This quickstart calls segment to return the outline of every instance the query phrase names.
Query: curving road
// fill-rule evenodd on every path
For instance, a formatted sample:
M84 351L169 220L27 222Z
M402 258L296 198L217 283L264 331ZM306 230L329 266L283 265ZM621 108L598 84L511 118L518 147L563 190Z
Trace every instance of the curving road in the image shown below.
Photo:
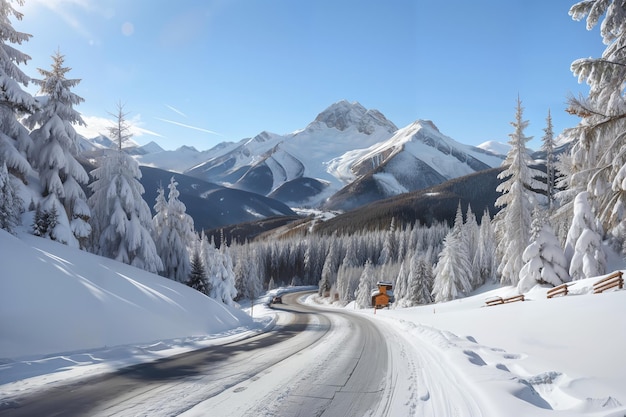
M274 330L242 341L198 350L151 363L139 365L60 387L35 395L20 398L0 408L0 416L169 416L173 415L196 416L237 416L260 415L293 416L387 416L393 393L393 384L389 372L391 359L382 331L368 319L348 313L314 309L297 303L298 293L283 296L285 304L276 308L283 311Z

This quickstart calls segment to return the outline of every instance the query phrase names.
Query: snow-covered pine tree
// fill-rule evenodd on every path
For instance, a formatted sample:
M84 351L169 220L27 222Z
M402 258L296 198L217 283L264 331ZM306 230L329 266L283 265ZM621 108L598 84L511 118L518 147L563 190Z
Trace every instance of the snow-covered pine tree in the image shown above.
M356 303L359 308L368 308L372 306L371 295L372 290L376 282L374 275L374 269L371 260L368 259L365 264L365 266L359 280L359 283L356 296Z
M221 239L221 244L220 248L217 252L218 258L218 264L219 268L217 270L216 285L213 289L215 299L227 305L233 306L233 301L237 295L237 290L235 284L235 278L234 269L229 247L227 245L224 239Z
M498 262L497 262L495 234L490 216L488 210L485 210L481 219L481 223L479 229L477 251L472 264L473 268L478 274L481 284L490 281L495 281Z
M523 120L523 110L519 96L517 102L515 121L511 123L515 132L509 135L511 148L502 164L505 168L497 177L503 180L495 189L502 194L495 202L496 207L502 208L495 218L495 230L498 241L498 250L501 260L498 270L503 285L512 285L516 286L519 281L519 273L523 265L522 254L529 242L532 210L537 201L537 193L531 190L544 190L546 185L537 179L545 177L545 173L530 166L532 162L525 145L531 138L524 135L524 131L529 122Z
M392 217L389 228L385 234L383 244L383 246L378 259L378 265L384 265L389 263L395 260L397 255L397 246L398 246L395 233L396 229L395 223L395 219L396 218Z
M467 254L467 249L461 237L462 214L459 221L458 211L457 209L457 217L453 228L444 239L444 246L439 255L439 260L433 272L435 277L433 285L432 294L435 302L442 302L452 300L468 294L472 290L471 283L471 266Z
M91 231L88 221L90 213L87 203L87 198L81 186L88 183L89 177L82 165L76 160L78 136L74 129L74 124L85 125L80 115L72 106L82 103L83 99L70 90L81 81L77 79L66 79L65 75L71 69L63 66L64 58L58 50L53 57L53 62L51 71L37 69L44 78L40 80L35 79L31 81L39 86L41 96L37 97L40 107L23 121L28 128L34 129L31 133L34 145L31 155L32 165L38 170L44 199L42 203L43 210L49 210L54 206L60 206L58 224L51 234L55 236L57 241L76 247L84 245Z
M29 114L37 109L37 104L34 98L19 85L27 87L30 79L17 65L26 62L32 58L9 44L19 45L29 40L31 35L16 31L13 27L10 20L12 18L19 20L23 19L23 14L14 9L11 2L23 7L24 0L0 0L0 141L0 160L6 164L9 174L17 177L25 183L27 175L35 173L27 159L27 155L33 144L27 129L17 119L23 115ZM16 211L21 211L24 207L17 207Z
M565 248L565 255L566 259L569 263L569 273L572 280L576 280L601 275L605 273L606 263L606 256L601 245L602 241L596 219L589 203L589 192L581 192L575 197L572 222L567 237Z
M330 245L322 270L321 278L318 287L318 296L325 296L325 294L329 293L331 288L336 282L336 270L337 272L336 257L337 257L335 239L332 239Z
M475 258L478 250L479 228L476 217L471 208L471 204L468 204L465 217L465 221L462 226L462 233L463 239L467 248L468 256L472 270L470 276L472 288L476 288L481 285L484 281L482 280L478 266L472 262Z
M189 276L190 268L190 259L189 248L195 240L193 219L186 212L186 206L179 199L180 194L177 189L177 183L172 176L168 187L169 191L167 203L164 202L164 190L159 190L156 200L155 209L156 214L153 218L153 228L155 236L155 243L157 252L163 263L163 269L161 275L179 282L185 282Z
M404 307L405 305L405 298L407 297L409 281L410 261L414 255L410 252L407 257L402 260L398 274L395 281L394 294L396 300L394 304L397 306Z
M249 275L249 271L250 267L248 257L246 256L239 256L234 266L235 286L237 293L236 297L234 298L235 302L248 297L247 286L247 279Z
M0 165L0 229L6 230L10 233L14 234L21 221L21 212L23 205L22 201L14 186L12 177L9 174L5 163L2 161Z
M433 274L432 267L428 261L423 256L416 252L412 257L410 263L410 268L408 290L406 298L408 306L414 306L432 303L432 298L431 293L433 289Z
M222 244L219 250L221 256L221 260L223 265L221 278L222 280L221 284L220 298L219 300L223 303L230 306L234 305L233 301L237 295L237 288L235 288L235 269L233 265L233 258L230 251L230 247L226 245L226 241L222 238Z
M111 138L117 145L117 149L108 153L103 159L100 166L90 173L95 179L89 186L93 192L88 201L92 213L91 222L95 237L92 250L96 253L137 267L155 273L163 269L163 264L157 253L152 234L152 218L149 207L142 197L144 189L139 180L142 175L137 162L122 150L124 142L131 137L130 128L126 121L126 115L123 111L123 106L119 103L115 126L110 129Z
M525 263L520 272L520 280L517 287L520 294L528 291L538 284L547 284L556 286L569 281L569 275L567 269L567 262L562 249L552 229L540 209L536 207L533 213L533 218L531 236L531 242L524 251L522 258Z
M601 57L579 59L572 63L571 70L580 82L586 81L590 88L588 97L570 98L568 112L582 117L579 125L567 132L573 143L568 163L570 170L566 179L573 197L582 191L590 191L590 201L604 229L626 253L626 160L626 106L624 93L626 74L626 14L623 2L615 0L586 0L577 2L568 12L574 20L581 20L586 17L587 29L592 29L602 20L600 31L603 41L606 47Z
M550 110L548 110L548 114L546 120L546 127L543 129L544 133L542 140L542 149L545 153L546 169L546 187L548 202L548 211L551 213L554 207L555 195L554 185L555 183L555 167L554 144L554 139L552 119Z

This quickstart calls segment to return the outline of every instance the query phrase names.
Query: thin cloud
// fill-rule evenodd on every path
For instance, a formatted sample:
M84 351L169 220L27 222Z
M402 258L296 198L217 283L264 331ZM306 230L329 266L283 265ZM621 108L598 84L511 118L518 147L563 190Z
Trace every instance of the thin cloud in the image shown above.
M165 104L166 107L172 111L186 118L187 118L187 115L181 111L174 107L169 105Z
M199 127L189 125L166 119L157 117L155 117L155 119L168 123L172 124L186 128L212 134L223 137L223 135L217 132L206 129Z
M81 115L87 126L77 125L73 125L77 133L87 138L93 138L100 135L109 136L109 129L114 126L114 122L112 119L95 116L89 116ZM147 135L163 138L166 137L156 132L146 129L140 126L142 124L140 115L136 115L130 119L126 120L130 127L130 132L136 137Z

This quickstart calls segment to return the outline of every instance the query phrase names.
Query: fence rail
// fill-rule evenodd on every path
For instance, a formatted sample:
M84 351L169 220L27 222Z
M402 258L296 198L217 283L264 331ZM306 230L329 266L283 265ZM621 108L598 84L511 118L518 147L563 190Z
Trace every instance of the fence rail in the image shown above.
M601 293L606 290L616 287L623 290L624 284L623 274L621 271L617 271L593 284L593 293L596 294Z
M518 295L506 298L498 297L494 297L486 300L485 302L487 306L492 306L502 304L519 301L524 301L525 298L523 294L519 294L521 295Z
M559 285L547 291L547 298L552 298L556 296L564 296L568 294L568 284L564 283L564 284Z

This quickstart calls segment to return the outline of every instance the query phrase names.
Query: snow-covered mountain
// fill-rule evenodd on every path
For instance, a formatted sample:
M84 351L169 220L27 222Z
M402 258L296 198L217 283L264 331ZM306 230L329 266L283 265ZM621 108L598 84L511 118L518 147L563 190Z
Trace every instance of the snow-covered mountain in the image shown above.
M374 201L411 191L427 188L455 178L501 165L502 158L479 148L461 144L449 137L442 134L432 122L427 120L419 120L399 130L389 139L365 149L351 151L329 162L328 169L338 177L344 178L349 184L331 197L325 205L329 208L347 210Z
M252 192L276 199L291 206L326 207L346 209L405 192L426 188L460 176L500 165L503 159L502 154L462 144L441 133L431 121L419 120L401 129L376 110L368 110L359 103L342 100L325 109L305 128L292 133L282 135L265 131L252 138L222 143L209 150L200 152L190 147L182 147L174 151L159 151L157 146L143 146L132 152L140 164L181 173L231 188Z
M373 145L389 138L398 128L377 110L368 110L356 102L341 101L332 105L321 113L304 129L285 135L263 132L253 138L242 141L230 149L224 149L221 154L187 171L188 175L196 176L216 183L229 184L233 187L275 197L285 202L300 204L307 202L314 205L343 186L344 182L327 169L327 165L330 160L360 147Z
M418 121L402 129L398 128L379 111L367 109L357 102L348 102L344 100L334 104L322 112L304 129L285 135L263 132L255 137L241 141L230 148L222 148L220 154L188 170L187 174L218 183L263 194L292 205L320 206L342 189L342 201L352 200L352 206L408 191L425 188L459 176L500 165L503 158L481 149L461 144L444 135L429 121ZM372 182L366 187L361 186L361 182ZM367 189L368 197L359 196ZM372 186L378 190L372 194ZM341 204L338 208L348 208Z
M487 141L477 146L479 148L492 153L498 155L506 156L509 151L511 147L509 144L496 141Z

